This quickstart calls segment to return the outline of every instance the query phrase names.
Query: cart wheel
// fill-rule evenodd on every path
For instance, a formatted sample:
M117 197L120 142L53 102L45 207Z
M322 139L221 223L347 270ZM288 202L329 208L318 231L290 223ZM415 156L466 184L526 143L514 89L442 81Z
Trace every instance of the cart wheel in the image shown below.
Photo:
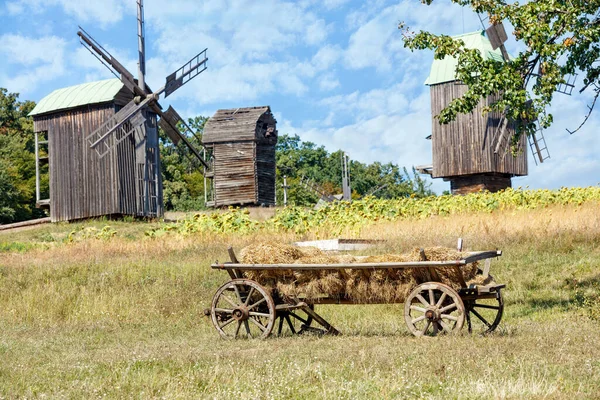
M410 294L405 302L405 309L404 313L406 323L411 333L417 336L436 336L442 333L449 333L459 331L463 326L465 319L465 307L458 293L453 289L445 284L434 282L428 282L417 286Z
M275 306L272 298L266 289L254 281L246 279L235 279L226 283L218 289L213 298L211 309L211 319L219 334L225 338L236 338L240 337L253 338L266 338L272 331L275 320Z
M278 310L276 316L277 335L282 336L300 334L307 332L311 332L317 329L310 326L314 318L301 309L296 309L292 310ZM309 304L310 309L314 310L314 305Z
M466 300L464 302L466 313L466 319L469 332L485 334L489 333L495 330L502 319L504 306L503 299L500 291L498 291L494 297L486 298L481 298Z

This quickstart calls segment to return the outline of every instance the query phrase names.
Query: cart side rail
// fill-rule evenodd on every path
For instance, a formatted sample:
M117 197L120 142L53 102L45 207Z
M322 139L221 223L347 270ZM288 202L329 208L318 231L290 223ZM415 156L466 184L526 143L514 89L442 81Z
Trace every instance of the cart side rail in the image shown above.
M272 270L281 269L304 270L313 270L358 269L376 269L380 268L391 269L414 268L447 267L454 267L469 264L481 260L500 256L503 253L499 250L494 251L488 251L470 252L467 257L459 260L447 261L422 261L400 262L362 263L315 264L260 264L218 263L212 264L210 268L217 269L223 269L227 270L231 269L246 270Z

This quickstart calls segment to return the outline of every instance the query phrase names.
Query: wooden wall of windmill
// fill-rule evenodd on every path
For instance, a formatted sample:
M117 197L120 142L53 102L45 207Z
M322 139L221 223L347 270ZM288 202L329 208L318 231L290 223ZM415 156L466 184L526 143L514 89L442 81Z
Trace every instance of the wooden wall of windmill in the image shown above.
M126 131L132 127L132 123L124 124L106 144L115 147L103 154L101 149L91 149L86 133L93 131L110 119L133 99L133 93L118 79L109 79L56 90L41 100L32 111L37 147L46 151L36 151L36 155L46 153L49 157L38 157L37 163L49 162L50 199L38 199L38 206L48 206L52 222L73 220L108 215L129 215L145 217L155 217L162 214L162 190L158 157L158 145L156 123L156 115L148 111L145 115L145 120L131 135L125 135Z
M278 133L276 127L276 121L269 106L218 110L213 117L206 122L202 139L203 145L211 156L212 168L204 175L211 180L208 185L207 206L218 207L232 205L259 205L270 206L275 205L275 178L276 170L275 147L277 143Z
M525 137L521 137L518 144L520 151L516 157L511 154L508 142L514 132L514 124L504 118L503 114L498 112L482 113L483 108L491 104L497 99L495 95L481 101L470 114L459 114L456 120L445 125L440 124L435 117L454 99L462 96L467 91L467 86L458 81L455 75L457 60L448 56L442 60L434 60L430 75L425 83L430 86L431 100L431 110L433 118L431 139L432 143L432 168L429 169L433 178L441 178L450 182L452 194L463 194L483 190L496 191L511 187L511 177L527 175L527 159L525 143ZM503 56L500 51L492 49L491 44L482 31L456 36L465 42L466 47L481 50L483 58L493 58L501 61Z

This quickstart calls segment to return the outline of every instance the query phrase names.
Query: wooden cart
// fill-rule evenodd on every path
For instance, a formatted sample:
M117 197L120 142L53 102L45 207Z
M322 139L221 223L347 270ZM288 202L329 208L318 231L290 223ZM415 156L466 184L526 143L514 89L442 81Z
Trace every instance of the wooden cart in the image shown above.
M488 333L496 329L502 317L504 306L501 291L506 285L496 284L467 286L462 274L461 268L476 261L485 260L484 268L478 272L489 277L490 260L501 255L502 251L488 251L468 252L465 258L454 261L433 261L333 264L239 264L231 247L229 253L232 261L228 263L215 263L210 267L227 271L231 279L219 288L214 295L210 309L205 310L220 335L226 338L251 337L256 338L267 338L275 329L276 335L297 334L307 332L340 334L333 326L314 310L316 304L362 304L339 297L320 297L316 299L299 297L290 298L279 295L276 290L268 290L257 282L246 277L244 271L283 269L296 271L311 270L368 269L427 268L433 280L419 284L412 290L404 302L404 318L410 332L416 336L431 336L459 331L466 322L469 332ZM458 291L439 281L436 271L439 267L454 268L460 278L461 287Z

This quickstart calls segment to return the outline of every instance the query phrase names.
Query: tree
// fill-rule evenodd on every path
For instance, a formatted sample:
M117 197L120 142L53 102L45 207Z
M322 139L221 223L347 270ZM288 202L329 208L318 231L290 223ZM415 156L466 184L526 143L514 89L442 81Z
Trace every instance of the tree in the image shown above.
M342 168L341 161L343 152L339 150L330 154L323 146L318 146L314 143L301 141L298 135L283 135L278 138L276 150L277 168L277 203L282 204L282 197L283 176L287 176L288 200L291 204L302 205L312 205L319 199L316 194L300 183L301 179L308 180L317 186L326 196L342 193ZM352 159L348 164L353 198L358 198L371 194L376 197L385 198L394 198L411 196L425 196L433 194L429 188L428 184L414 173L414 179L410 177L407 171L392 163L383 164L379 162L365 164Z
M33 123L28 114L36 104L30 101L19 102L17 93L9 93L5 88L0 88L0 223L10 223L40 217L45 215L43 211L35 208L35 167ZM42 191L48 191L47 180L42 182Z
M552 124L552 115L544 112L551 102L558 85L565 82L568 75L581 71L584 77L580 92L593 91L593 102L590 108L590 113L600 93L600 66L597 61L600 57L600 35L599 0L534 0L522 3L499 0L452 0L452 2L489 16L490 23L495 24L504 20L510 22L514 28L513 36L526 47L508 62L484 60L478 51L465 48L462 40L455 40L445 35L437 35L423 31L416 33L402 23L398 26L403 32L405 46L413 50L429 49L434 51L434 58L441 59L448 55L458 58L457 77L469 87L464 97L453 100L437 117L441 123L448 123L456 118L457 114L471 112L480 100L492 94L500 94L500 99L490 108L504 113L517 123L517 135L534 133L536 118L544 129ZM540 72L531 89L527 85L530 74ZM429 5L434 0L422 0ZM588 115L579 127L587 120Z
M169 210L185 211L204 209L204 181L202 165L183 143L176 145L160 130L161 171L163 175L163 193L165 208ZM208 118L200 116L188 119L188 127L194 132L193 136L183 125L179 126L180 131L195 148L202 149L201 140L204 126Z

